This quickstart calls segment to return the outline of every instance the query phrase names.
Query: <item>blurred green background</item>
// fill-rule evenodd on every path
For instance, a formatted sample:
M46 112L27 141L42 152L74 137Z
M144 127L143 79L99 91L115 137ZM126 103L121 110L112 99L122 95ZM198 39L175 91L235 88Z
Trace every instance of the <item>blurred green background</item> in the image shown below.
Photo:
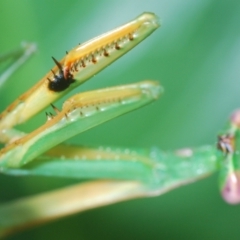
M121 59L75 91L79 91L134 82L145 79L159 79L165 89L163 97L158 101L146 107L99 126L69 141L89 145L108 145L134 147L146 147L157 146L165 150L169 150L189 146L193 147L208 144L215 144L218 131L223 127L230 113L240 106L240 27L240 1L202 0L159 0L131 1L89 0L53 1L9 0L0 2L1 15L0 19L0 52L5 52L17 47L23 40L37 42L38 51L33 58L15 74L11 78L0 91L1 100L0 110L4 109L11 101L42 77L53 65L51 56L59 59L69 50L76 45L126 22L145 11L155 12L162 20L162 27L149 38ZM105 239L240 239L240 206L228 206L219 196L217 174L209 178L173 191L160 197L134 200L97 209L74 215L19 234L8 239L84 239L88 240ZM77 181L67 179L25 177L17 178L0 175L0 201L4 202L68 185ZM45 121L45 114L41 114L32 121L19 127L30 131ZM58 101L57 106L62 106Z

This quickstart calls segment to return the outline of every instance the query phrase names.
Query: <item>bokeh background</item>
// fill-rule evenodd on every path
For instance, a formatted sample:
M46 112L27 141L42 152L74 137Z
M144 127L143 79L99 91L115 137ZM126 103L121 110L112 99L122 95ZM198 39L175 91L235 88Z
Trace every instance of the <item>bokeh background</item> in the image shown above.
M158 101L144 108L118 118L84 133L68 141L88 145L106 145L134 147L146 147L157 146L165 150L169 150L189 146L193 147L209 144L215 144L218 132L224 125L230 113L240 106L240 13L240 1L236 0L144 0L138 1L120 0L89 0L53 1L9 0L0 2L0 53L16 48L23 40L37 42L39 51L0 89L0 110L4 109L11 101L42 77L53 65L51 56L60 59L72 47L128 21L145 11L155 12L162 20L162 27L139 46L85 84L76 90L76 92L139 81L145 79L155 79L160 81L165 89L164 96ZM49 224L23 232L8 239L84 239L88 240L103 239L217 239L240 239L240 206L228 206L220 197L218 187L218 176L216 175L193 184L174 190L160 197L134 200L96 209L62 219ZM17 178L0 175L0 201L4 202L72 184L76 180L64 179L27 177ZM42 113L32 121L19 127L30 131L45 121L45 115ZM61 100L56 105L61 107Z

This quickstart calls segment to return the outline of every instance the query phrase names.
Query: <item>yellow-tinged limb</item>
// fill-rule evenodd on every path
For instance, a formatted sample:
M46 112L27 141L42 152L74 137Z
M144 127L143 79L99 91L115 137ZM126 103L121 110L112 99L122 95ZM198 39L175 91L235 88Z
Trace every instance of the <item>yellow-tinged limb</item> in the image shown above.
M32 88L12 103L0 116L0 130L3 129L12 128L13 126L24 122L43 109L48 106L62 96L75 87L84 82L107 66L127 52L148 36L159 27L158 19L153 13L144 13L132 21L120 27L80 45L69 52L62 60L58 62L54 59L56 66L47 74Z

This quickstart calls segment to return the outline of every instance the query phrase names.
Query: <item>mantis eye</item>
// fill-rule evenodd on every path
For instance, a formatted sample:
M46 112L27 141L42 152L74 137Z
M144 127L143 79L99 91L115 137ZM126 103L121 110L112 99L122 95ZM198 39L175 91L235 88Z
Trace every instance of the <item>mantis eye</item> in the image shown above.
M218 136L218 139L217 148L224 153L233 153L234 151L234 140L233 136L229 135L221 135L223 136Z

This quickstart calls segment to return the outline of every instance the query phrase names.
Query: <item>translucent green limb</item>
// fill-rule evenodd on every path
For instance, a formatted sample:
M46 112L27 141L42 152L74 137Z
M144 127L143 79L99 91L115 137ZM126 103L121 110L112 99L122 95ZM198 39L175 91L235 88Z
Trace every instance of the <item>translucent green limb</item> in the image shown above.
M92 171L100 177L120 178L121 174L127 178L132 176L126 176L125 171L129 167L128 160L137 167L138 161L142 163L142 169L145 167L148 171L142 171L144 176L149 175L147 179L139 177L142 181L120 181L114 180L89 182L39 195L27 198L0 205L0 234L5 235L18 230L71 214L129 199L140 197L147 197L160 195L168 191L185 184L191 183L209 175L218 169L218 160L215 147L209 146L197 149L184 149L169 153L165 153L155 148L151 150L127 150L127 151L103 149L76 149L66 146L60 153L58 148L48 153L52 156L63 154L69 159L55 160L37 162L37 164L31 163L25 166L16 173L20 173L38 175L46 175L46 170L49 176L58 176L62 175L70 177L76 177L77 172L80 171L79 177L94 177L88 176L81 170L81 167L85 167L85 171L91 172ZM96 152L105 158L105 171L101 165L104 161L98 165L99 169L92 168L91 161L97 165ZM112 163L118 164L116 161L122 162L122 166L127 166L116 170ZM82 159L72 159L76 154L79 158L83 155L93 159L84 160ZM115 158L120 156L119 160L106 158L111 156ZM140 158L133 161L132 156ZM89 163L89 169L83 165ZM135 172L141 173L138 168ZM99 170L102 174L97 174ZM114 174L111 174L112 170Z
M136 180L144 182L150 189L154 190L170 188L176 184L176 186L199 179L208 175L215 171L218 166L218 161L215 148L208 146L197 149L184 149L173 152L163 152L157 148L147 149L126 149L106 147L94 148L60 145L47 152L44 156L39 157L34 161L18 169L13 169L9 168L4 170L4 173L15 175L33 175L87 179L113 179Z
M220 156L221 154L221 159L220 164L221 168L220 175L220 189L223 199L227 202L231 204L240 204L240 154L239 156L240 150L240 110L236 110L232 115L228 124L225 130L219 136L218 143L218 147L221 151Z
M73 178L86 179L118 179L139 180L147 182L151 179L153 170L156 164L149 155L149 150L141 150L126 149L107 147L92 148L76 146L71 146L62 144L52 149L28 164L18 169L8 168L4 170L4 173L18 176L21 175L32 175L49 176Z
M57 113L57 115L53 117L49 114L49 118L45 124L31 133L16 141L8 145L0 151L0 165L1 169L12 167L20 167L29 162L43 153L67 139L72 137L95 126L111 119L140 107L158 98L162 90L158 83L154 81L144 81L134 84L109 88L87 92L75 95L65 102L61 112Z
M12 60L8 66L6 68L0 75L0 88L10 76L24 63L25 63L28 58L36 51L36 45L32 43L22 43L22 47L14 51L4 54L0 56L0 62L7 62L7 60L11 58Z
M7 109L0 114L0 129L7 129L24 122L31 118L34 115L51 104L71 90L84 82L93 76L132 49L152 33L160 26L156 15L151 13L144 13L133 20L124 25L78 46L73 49L60 61L53 59L56 64L54 68L41 79L38 83L25 93L14 101Z

